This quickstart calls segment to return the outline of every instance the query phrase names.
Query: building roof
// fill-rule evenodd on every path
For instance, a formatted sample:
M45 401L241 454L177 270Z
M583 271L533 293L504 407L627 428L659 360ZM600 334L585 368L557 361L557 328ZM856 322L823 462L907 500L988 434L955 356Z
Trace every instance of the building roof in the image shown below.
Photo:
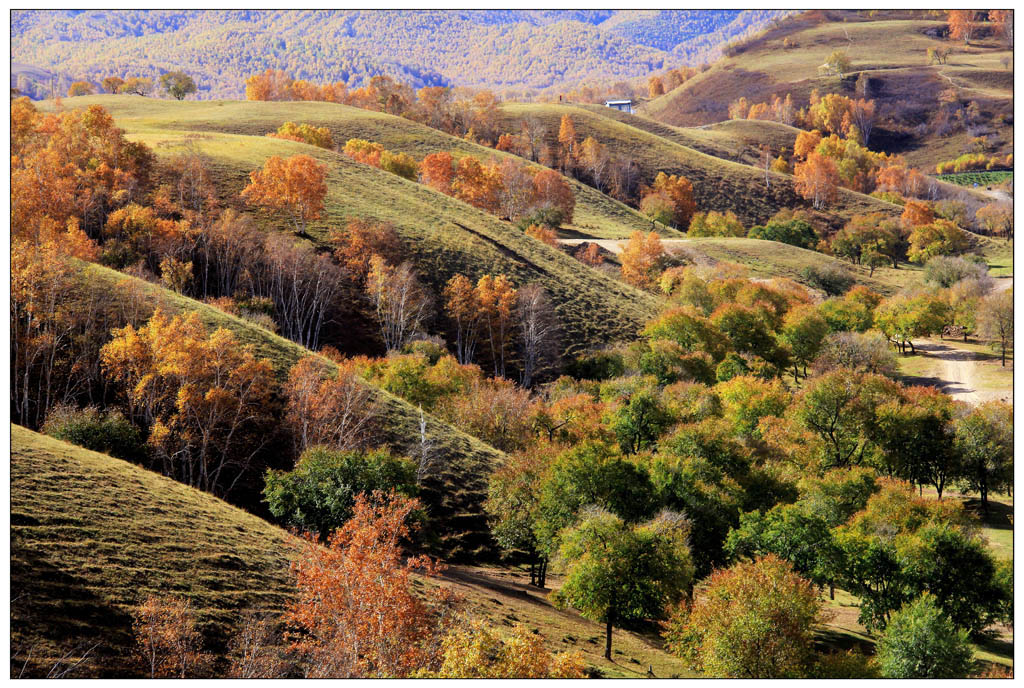
M615 100L606 100L605 103L606 105L619 104L631 104L633 101L630 99L619 99Z

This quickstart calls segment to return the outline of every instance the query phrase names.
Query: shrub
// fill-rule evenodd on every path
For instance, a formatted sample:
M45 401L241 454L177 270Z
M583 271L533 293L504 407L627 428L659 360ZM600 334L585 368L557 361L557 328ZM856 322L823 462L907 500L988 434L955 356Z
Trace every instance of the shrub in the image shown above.
M342 526L351 516L356 496L379 490L384 491L395 490L403 495L413 496L416 491L416 467L409 459L393 456L386 450L336 452L320 445L309 449L303 453L292 472L268 470L263 494L270 511L276 518L288 525L318 533L324 542L332 531Z
M841 295L851 288L855 282L855 278L848 270L838 265L830 264L819 266L807 266L801 270L801 277L814 287L823 291L830 296L837 296Z
M58 405L51 410L42 429L42 433L93 451L105 453L117 458L138 462L144 461L147 455L145 444L141 431L128 420L118 410L102 411L93 406L80 409L67 405Z
M591 380L600 381L607 380L621 376L626 372L623 357L620 353L609 351L597 351L578 358L569 364L566 369L567 374L579 380Z
M936 603L931 595L926 594L905 605L893 615L883 635L877 643L877 657L883 675L887 678L963 678L971 674L972 652L966 631L958 631Z
M988 274L987 265L961 257L935 256L926 263L924 271L924 278L926 282L932 282L943 288L947 288L964 279L979 279L984 277Z

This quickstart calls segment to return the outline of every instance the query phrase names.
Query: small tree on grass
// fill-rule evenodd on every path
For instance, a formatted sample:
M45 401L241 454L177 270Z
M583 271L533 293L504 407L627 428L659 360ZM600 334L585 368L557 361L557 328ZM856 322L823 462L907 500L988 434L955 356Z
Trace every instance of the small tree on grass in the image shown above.
M1004 402L993 401L974 408L955 420L955 447L962 458L963 478L965 488L980 495L983 509L987 514L989 492L1010 489L1013 484L1013 408Z
M159 81L162 88L169 94L177 100L182 100L189 94L196 92L197 87L191 76L181 71L172 71L161 75Z
M200 664L202 639L197 629L190 601L183 598L172 598L164 599L151 594L134 612L132 628L136 639L137 654L150 678L183 678L194 676Z
M791 564L772 555L714 572L704 593L695 603L680 605L670 618L666 635L668 647L674 653L688 660L692 666L709 676L731 678L793 678L806 676L815 661L813 629L827 618L814 586L794 572Z
M995 293L982 300L979 315L979 330L981 335L990 338L993 342L993 347L1000 351L1001 359L1001 365L1005 367L1007 351L1013 349L1013 330L1014 324L1013 291L1011 289Z
M905 605L893 615L877 645L877 657L883 675L887 678L964 678L972 672L972 651L966 631L958 631L931 595L926 594Z
M644 525L631 527L614 514L596 508L586 511L579 525L564 533L560 554L567 564L565 584L553 596L558 607L571 606L579 610L584 617L606 624L605 658L610 660L612 655L612 631L616 623L661 617L667 604L677 603L692 581L693 569L686 543L687 522L679 515L667 513Z

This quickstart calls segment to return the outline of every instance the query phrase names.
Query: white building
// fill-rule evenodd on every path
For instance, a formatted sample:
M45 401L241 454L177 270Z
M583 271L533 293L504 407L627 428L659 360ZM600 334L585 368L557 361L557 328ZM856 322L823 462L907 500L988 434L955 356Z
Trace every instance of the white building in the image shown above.
M620 100L606 100L604 104L607 107L613 108L630 114L634 114L633 103L632 99L622 99Z

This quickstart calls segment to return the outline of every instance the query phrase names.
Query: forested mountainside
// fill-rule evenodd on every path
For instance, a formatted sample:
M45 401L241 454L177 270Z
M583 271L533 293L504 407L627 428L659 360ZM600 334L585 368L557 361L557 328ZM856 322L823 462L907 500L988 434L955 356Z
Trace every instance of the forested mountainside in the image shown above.
M758 31L781 11L434 11L412 12L326 11L89 11L21 11L12 14L12 60L26 67L12 72L12 86L33 97L49 97L50 82L38 69L57 71L57 91L64 92L71 81L83 79L98 83L109 74L156 77L169 70L182 69L195 76L201 98L237 98L243 95L245 77L269 68L284 69L298 78L314 81L346 81L356 86L381 73L415 85L448 85L498 89L515 88L540 89L574 85L588 81L638 78L665 68L714 60L722 43Z

